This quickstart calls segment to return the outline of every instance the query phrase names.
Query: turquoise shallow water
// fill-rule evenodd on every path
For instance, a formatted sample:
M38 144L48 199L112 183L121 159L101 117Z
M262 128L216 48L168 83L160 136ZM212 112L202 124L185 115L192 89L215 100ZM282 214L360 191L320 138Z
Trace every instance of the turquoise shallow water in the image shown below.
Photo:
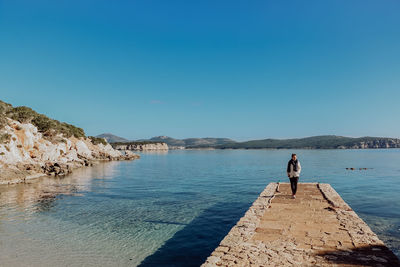
M285 181L285 166L292 152L297 152L303 168L301 182L329 182L343 198L399 257L400 250L400 149L387 150L227 150L205 151L171 151L167 153L143 154L140 160L128 162L112 162L78 170L73 174L64 178L45 178L26 185L0 186L0 266L137 266L199 266L244 213L269 182ZM366 168L371 169L348 171L345 167Z

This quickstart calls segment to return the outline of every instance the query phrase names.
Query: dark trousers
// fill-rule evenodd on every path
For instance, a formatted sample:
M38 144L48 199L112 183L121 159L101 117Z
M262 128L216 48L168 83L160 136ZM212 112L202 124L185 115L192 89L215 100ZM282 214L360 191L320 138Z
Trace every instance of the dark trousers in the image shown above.
M293 177L289 178L290 180L291 188L293 196L294 195L296 194L297 190L297 185L299 178L300 177Z

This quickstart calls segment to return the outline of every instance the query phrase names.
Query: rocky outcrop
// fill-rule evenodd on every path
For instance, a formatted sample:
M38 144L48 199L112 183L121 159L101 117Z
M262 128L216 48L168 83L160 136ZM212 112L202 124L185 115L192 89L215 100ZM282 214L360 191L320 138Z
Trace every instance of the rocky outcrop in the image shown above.
M74 136L67 138L60 134L50 140L46 139L32 123L23 123L7 118L7 123L2 130L2 134L8 136L8 140L0 144L0 184L15 183L38 177L44 175L65 175L69 173L74 169L83 166L90 166L98 161L121 160L137 159L139 156L129 151L123 152L116 150L109 144L105 142L101 143L95 145L90 139L85 137L77 138Z
M384 138L386 139L380 139L368 141L358 142L354 144L350 145L344 145L337 147L340 149L359 149L388 148L400 148L400 139Z
M128 150L139 151L149 151L164 150L168 150L169 148L167 144L162 142L148 143L134 142L130 142L132 143L120 144L113 144L113 147L117 150L124 151Z

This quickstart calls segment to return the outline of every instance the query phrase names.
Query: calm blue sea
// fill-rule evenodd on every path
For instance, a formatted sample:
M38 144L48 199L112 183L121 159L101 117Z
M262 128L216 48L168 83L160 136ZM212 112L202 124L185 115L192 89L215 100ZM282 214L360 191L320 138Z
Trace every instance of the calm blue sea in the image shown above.
M400 253L400 149L385 150L230 150L176 151L142 154L140 160L125 162L112 162L78 170L64 178L46 178L27 184L0 186L0 266L198 266L203 262L266 186L269 182L286 181L286 165L292 151L297 153L303 168L301 181L330 183L343 198L399 257ZM368 170L346 170L346 167L369 168Z

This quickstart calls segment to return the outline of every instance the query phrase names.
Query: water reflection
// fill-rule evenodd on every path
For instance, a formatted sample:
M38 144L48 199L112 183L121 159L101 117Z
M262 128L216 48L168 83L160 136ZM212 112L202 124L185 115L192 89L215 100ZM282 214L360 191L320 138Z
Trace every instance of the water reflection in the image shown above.
M173 262L174 266L186 266L189 258L198 265L205 259L269 182L283 181L288 154L288 150L266 151L234 150L192 151L171 151L162 153L144 152L140 160L131 162L112 162L90 168L83 168L64 178L45 178L27 185L0 186L0 266L135 266L147 258L143 263L153 267L160 263ZM399 171L400 150L341 151L337 150L305 150L293 152L301 155L304 172L301 182L330 182L346 201L395 252L399 253L400 222ZM347 166L366 166L374 169L367 171L346 171ZM182 257L182 250L188 252Z
M66 195L83 196L85 192L91 191L93 180L96 179L102 180L111 178L118 174L118 167L122 162L111 162L101 163L92 167L86 168L81 168L76 170L71 174L64 177L45 177L35 180L30 181L24 184L8 185L0 185L0 210L3 208L12 208L18 211L25 212L48 211L53 207L53 203L59 196Z
M156 155L167 155L169 151L170 150L143 150L145 151L140 151L139 154L143 154Z

